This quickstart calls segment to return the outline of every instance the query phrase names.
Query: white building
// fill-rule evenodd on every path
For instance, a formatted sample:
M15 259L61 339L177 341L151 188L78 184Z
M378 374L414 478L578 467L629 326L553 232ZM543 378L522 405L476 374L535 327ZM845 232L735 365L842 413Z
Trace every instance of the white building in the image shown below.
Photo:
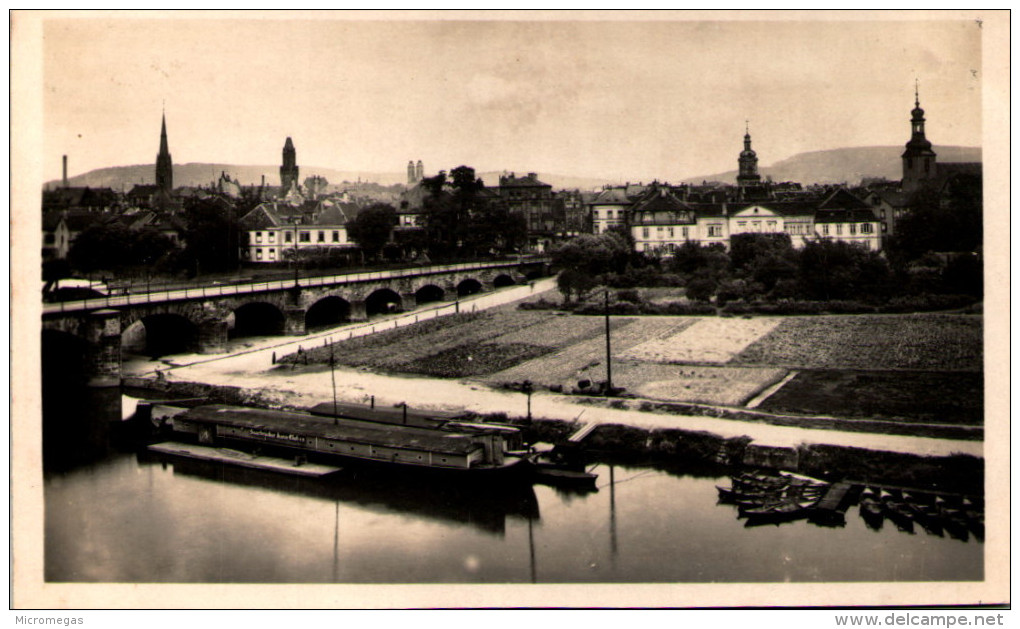
M241 255L244 261L259 263L269 263L288 260L303 251L354 247L347 234L347 225L357 214L357 207L352 204L340 203L325 200L316 203L295 207L277 203L262 203L240 219L241 228L246 238L242 238Z

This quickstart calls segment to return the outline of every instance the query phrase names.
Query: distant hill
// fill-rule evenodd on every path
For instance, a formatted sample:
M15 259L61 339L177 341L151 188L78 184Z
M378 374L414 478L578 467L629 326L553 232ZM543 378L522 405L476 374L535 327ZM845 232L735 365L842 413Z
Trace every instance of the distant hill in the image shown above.
M202 163L187 163L173 165L173 180L175 186L205 186L218 180L221 173L225 172L243 185L259 184L264 174L268 185L279 185L279 166L242 165ZM69 186L105 187L125 191L129 190L136 184L155 184L155 168L154 164L145 164L97 169L69 178ZM372 182L386 186L406 183L406 173L390 172L343 171L327 168L300 165L301 181L312 175L324 176L330 184L340 184L344 182ZM566 188L588 190L599 188L606 183L613 183L608 180L539 173L539 179L557 189ZM491 171L478 174L489 187L498 185L500 172ZM59 186L61 180L53 180L46 183L48 188Z
M814 183L828 184L845 182L853 185L866 177L883 177L890 180L899 180L902 176L901 155L904 149L901 145L845 148L801 153L759 169L762 176L771 176L775 182L793 181L808 185ZM976 147L944 146L934 146L938 162L980 162L982 158L981 149ZM725 183L735 183L737 170L727 172L688 178L683 181L693 183L705 181L717 181Z

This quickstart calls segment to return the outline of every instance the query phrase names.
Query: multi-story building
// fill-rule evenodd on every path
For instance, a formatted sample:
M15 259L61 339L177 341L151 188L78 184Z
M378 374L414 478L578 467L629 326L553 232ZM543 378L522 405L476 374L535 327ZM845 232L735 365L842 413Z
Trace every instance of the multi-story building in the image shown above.
M242 233L241 257L243 261L257 263L270 263L288 260L304 252L319 250L323 251L352 248L356 245L348 239L347 224L356 217L358 208L353 204L332 202L328 199L298 207L282 203L270 202L260 204L239 220Z
M565 219L562 200L555 197L552 190L552 186L537 179L537 173L532 172L523 177L518 177L513 173L501 175L499 181L498 196L504 200L511 212L521 215L525 219L530 249L538 251L544 250L565 229Z

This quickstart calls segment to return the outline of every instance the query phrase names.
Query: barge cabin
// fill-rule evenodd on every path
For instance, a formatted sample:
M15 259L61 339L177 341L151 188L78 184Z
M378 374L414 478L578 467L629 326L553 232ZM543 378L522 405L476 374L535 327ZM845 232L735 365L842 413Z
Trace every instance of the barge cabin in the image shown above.
M237 443L286 449L306 454L383 464L454 471L497 471L513 469L527 460L513 453L520 441L520 432L509 426L487 429L485 424L464 424L462 429L447 427L439 429L366 421L344 417L326 417L303 412L280 411L222 405L205 405L188 410L172 419L175 432L193 436L201 444Z

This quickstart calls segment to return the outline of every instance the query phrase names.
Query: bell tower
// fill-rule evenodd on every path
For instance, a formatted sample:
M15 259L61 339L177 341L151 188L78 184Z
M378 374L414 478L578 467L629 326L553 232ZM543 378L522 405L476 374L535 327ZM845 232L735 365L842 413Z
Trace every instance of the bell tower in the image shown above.
M299 183L299 169L296 163L296 151L291 138L287 136L282 153L283 162L280 171L281 187L284 194Z
M904 192L914 192L936 176L936 154L932 149L932 143L925 138L925 124L924 111L919 104L919 96L917 83L915 80L915 107L911 112L911 138L906 144L906 149L901 157L903 173L901 188Z
M741 186L756 185L760 183L761 179L758 169L758 159L755 152L751 147L751 137L749 133L749 124L745 122L744 150L740 154L738 160L739 169L737 179L737 184Z

